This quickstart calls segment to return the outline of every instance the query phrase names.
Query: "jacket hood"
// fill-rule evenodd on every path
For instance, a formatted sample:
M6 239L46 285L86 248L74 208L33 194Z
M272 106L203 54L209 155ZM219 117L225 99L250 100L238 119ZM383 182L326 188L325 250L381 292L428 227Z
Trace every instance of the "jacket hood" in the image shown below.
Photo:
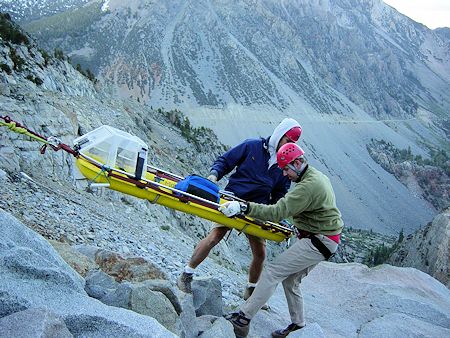
M269 153L270 157L268 164L269 168L276 163L276 157L277 147L279 142L286 132L295 127L300 127L299 123L295 120L291 118L284 118L280 123L274 130L272 134L269 139L268 148Z

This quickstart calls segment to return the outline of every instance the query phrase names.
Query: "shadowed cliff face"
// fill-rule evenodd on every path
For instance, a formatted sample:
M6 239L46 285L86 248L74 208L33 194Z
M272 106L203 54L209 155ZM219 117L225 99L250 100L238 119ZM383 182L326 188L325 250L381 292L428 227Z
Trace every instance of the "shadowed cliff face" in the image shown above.
M413 267L427 273L437 279L449 288L450 287L449 278L449 239L450 217L450 208L447 208L430 222L428 224L407 237L393 253L387 262L396 266Z

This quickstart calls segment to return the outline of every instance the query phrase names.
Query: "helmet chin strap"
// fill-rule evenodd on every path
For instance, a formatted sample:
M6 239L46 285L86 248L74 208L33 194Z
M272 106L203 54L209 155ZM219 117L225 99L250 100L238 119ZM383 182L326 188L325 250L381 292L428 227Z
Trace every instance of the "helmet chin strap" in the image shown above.
M307 164L302 162L300 168L298 169L291 163L290 162L287 166L297 174L297 176L300 176L304 170L306 165Z

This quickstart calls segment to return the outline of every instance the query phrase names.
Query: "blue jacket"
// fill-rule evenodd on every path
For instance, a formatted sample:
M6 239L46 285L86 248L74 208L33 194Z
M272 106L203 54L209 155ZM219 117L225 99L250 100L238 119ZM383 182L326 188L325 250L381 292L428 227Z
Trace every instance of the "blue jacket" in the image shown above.
M217 174L219 180L225 175L229 173L236 167L236 171L230 176L228 184L225 189L232 192L238 197L248 201L266 204L273 204L286 194L290 186L290 182L288 178L283 176L283 174L276 164L268 168L269 155L268 148L268 139L249 139L234 147L218 158L211 167L211 173Z

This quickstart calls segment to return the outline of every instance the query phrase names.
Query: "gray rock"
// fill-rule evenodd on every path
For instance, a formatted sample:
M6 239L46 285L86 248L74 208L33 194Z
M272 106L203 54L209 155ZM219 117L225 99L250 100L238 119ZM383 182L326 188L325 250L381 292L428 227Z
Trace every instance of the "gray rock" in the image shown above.
M85 278L86 282L85 286L85 290L89 296L94 297L92 298L100 299L104 297L109 293L115 290L119 287L119 283L116 282L113 278L102 271L90 271Z
M0 95L9 96L11 93L10 89L7 83L6 83L2 81L1 83L0 81Z
M15 172L19 171L20 167L19 162L19 158L15 152L14 148L10 146L0 147L0 159L2 164L2 168L11 172Z
M149 316L154 318L165 327L172 332L177 333L177 326L178 316L171 302L160 292L151 290L151 288L141 283L140 284L133 286L130 298L130 310L134 311L141 314Z
M307 325L303 328L299 330L295 331L290 334L289 333L289 338L325 338L327 337L324 333L321 327L316 323L312 323Z
M127 282L123 282L100 299L103 303L112 306L124 308L154 318L165 327L175 333L178 333L178 314L170 300L161 292L151 289L156 285L151 285L151 283L145 282L134 284Z
M156 279L154 280L148 280L141 283L141 285L143 285L154 291L156 291L160 292L165 295L166 298L170 301L177 313L178 314L182 313L182 308L179 300L177 296L177 291L169 281Z
M431 338L436 337L450 337L450 328L434 325L429 322L423 321L417 318L400 313L390 313L380 317L375 318L361 327L358 337L364 338L381 337L386 338L409 337L427 337Z
M231 323L222 317L218 317L205 315L197 318L200 328L199 337L204 338L224 338L233 337L234 333L233 327Z
M4 243L12 244L9 250L2 251L0 258L2 271L7 275L17 278L26 278L34 280L43 280L47 284L55 285L58 289L70 288L75 292L84 293L84 279L68 266L65 262L45 239L28 229L22 224L5 212L0 210L0 241Z
M194 302L194 306L198 317L204 315L222 316L223 311L222 289L220 280L213 278L195 278L192 283L192 290Z
M6 180L8 177L8 175L4 170L0 169L0 181Z
M92 260L95 261L96 253L100 250L102 250L99 247L91 245L82 244L80 245L75 245L74 247L77 251L86 256Z
M2 313L8 314L13 310L21 310L25 307L42 308L49 309L64 320L69 331L75 336L103 337L110 336L175 337L172 333L159 324L155 319L129 311L113 307L109 307L90 297L84 291L84 281L73 269L68 266L46 240L26 227L4 211L0 209L0 241L2 250L0 252L0 274L2 278L0 284L0 293L8 306Z
M100 299L101 302L107 305L124 308L126 309L130 309L130 299L133 286L130 282L124 282L119 284L119 286L114 290L108 293Z
M182 312L180 313L179 331L182 332L182 337L187 338L191 338L198 337L200 331L199 324L196 318L195 308L194 307L192 294L185 294L181 301Z
M80 253L75 249L70 246L69 244L60 242L59 241L49 240L50 243L60 255L64 260L66 262L76 271L82 276L85 277L89 271L95 270L99 267L93 260L86 256Z
M119 282L125 280L136 282L140 282L149 279L167 279L167 275L157 266L153 263L141 257L131 257L125 258L114 252L107 250L98 250L95 255L95 261L103 271L112 276Z
M31 303L25 299L15 294L0 289L0 318L11 314L17 312L25 310L31 306Z
M73 336L68 329L64 321L58 316L46 309L38 308L33 308L15 313L0 319L0 337L43 337L41 338L73 337Z

